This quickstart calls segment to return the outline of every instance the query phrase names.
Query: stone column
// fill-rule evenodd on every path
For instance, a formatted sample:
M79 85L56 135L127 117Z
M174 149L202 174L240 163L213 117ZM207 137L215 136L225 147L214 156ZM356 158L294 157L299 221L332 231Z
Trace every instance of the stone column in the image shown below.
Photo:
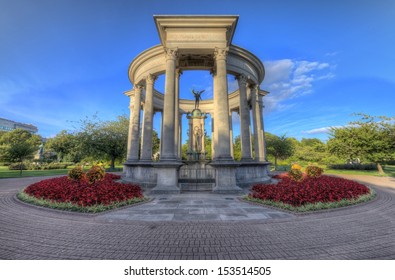
M237 78L239 86L240 118L240 123L241 145L241 161L252 161L251 148L251 143L249 125L250 127L250 114L248 106L247 97L246 84L247 86L247 77L243 75L239 75Z
M128 95L130 99L129 104L130 115L129 118L128 134L127 151L127 160L129 160L131 151L131 146L132 148L131 141L133 129L133 110L134 94L129 94L128 92L127 97Z
M212 191L216 193L239 193L243 191L236 185L236 164L231 156L230 139L229 111L228 96L227 77L226 60L228 49L222 49L216 48L214 54L216 68L216 72L214 78L214 116L215 120L214 131L214 136L218 139L215 142L215 157L211 164L216 169L216 179L215 177L216 184Z
M255 161L264 161L263 152L262 154L263 148L263 141L262 136L263 134L262 129L262 125L261 110L259 102L258 94L257 89L258 91L258 86L255 85L251 87L251 99L252 113L252 117L254 128L254 139L255 157Z
M216 124L214 127L214 136L217 138L215 150L215 161L233 161L231 155L230 142L229 119L228 89L227 82L227 77L226 60L228 48L221 49L216 47L214 54L215 61L216 65L216 72L214 78L214 115Z
M131 116L131 123L129 131L129 150L127 156L127 161L137 161L139 158L139 145L140 123L140 114L141 96L141 92L142 88L140 85L136 85L134 91L133 104L133 108Z
M180 159L179 154L180 133L180 128L179 109L179 83L180 75L183 73L178 69L177 68L175 75L175 120L174 127L175 125L174 144L174 148L175 154L177 159Z
M141 161L152 161L152 141L153 119L153 98L154 84L156 77L152 75L148 75L146 79L146 88L145 101L144 110L143 125L142 144Z
M178 159L181 160L182 160L182 115L184 114L179 114L179 120L178 133L179 131L178 140L178 145L177 149L178 153Z
M264 130L263 110L264 108L263 100L263 96L259 94L258 97L258 107L259 109L258 126L260 141L259 141L261 146L260 147L260 157L261 161L267 161L266 156L266 146ZM259 86L257 86L257 95L259 92Z
M178 49L171 49L165 48L166 56L166 72L165 87L164 102L163 117L162 136L162 140L161 161L176 161L174 138L175 140L175 117L176 113L175 102L175 95L176 73L176 61L178 53Z
M217 137L215 137L214 130L214 124L215 126L214 119L214 114L215 113L211 112L211 139L212 137L211 146L211 159L212 161L215 157L215 148L217 145L216 143Z
M230 132L230 144L231 152L231 156L234 158L233 140L233 126L232 115L232 111L229 111L229 116Z

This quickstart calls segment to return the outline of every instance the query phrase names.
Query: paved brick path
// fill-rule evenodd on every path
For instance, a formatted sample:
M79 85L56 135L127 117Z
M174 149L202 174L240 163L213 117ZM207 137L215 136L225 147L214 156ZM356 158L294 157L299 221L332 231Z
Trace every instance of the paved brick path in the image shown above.
M67 213L24 205L13 198L19 189L43 178L7 179L0 179L0 259L395 259L395 179L363 176L358 176L358 180L375 185L378 195L376 200L363 205L326 212L303 215L292 215L287 218L258 220L220 221L160 221L153 222L103 218L105 214L93 215Z

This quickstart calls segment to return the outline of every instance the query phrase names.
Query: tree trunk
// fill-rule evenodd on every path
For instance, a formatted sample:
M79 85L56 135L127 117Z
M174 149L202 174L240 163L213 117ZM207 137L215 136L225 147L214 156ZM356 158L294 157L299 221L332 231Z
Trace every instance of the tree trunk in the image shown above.
M20 163L19 170L20 168L20 174L19 175L21 178L22 174L22 160Z
M385 174L381 164L379 163L377 163L377 167L379 175L380 174Z
M274 157L275 165L275 171L277 171L277 157Z
M113 156L111 159L110 169L114 170L115 168L115 159Z

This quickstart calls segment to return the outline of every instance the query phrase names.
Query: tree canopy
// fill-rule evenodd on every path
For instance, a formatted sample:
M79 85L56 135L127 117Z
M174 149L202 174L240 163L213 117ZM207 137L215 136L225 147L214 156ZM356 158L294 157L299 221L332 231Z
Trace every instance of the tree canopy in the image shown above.
M3 133L0 138L0 157L3 161L14 162L19 162L20 166L20 173L22 173L22 162L27 159L31 159L38 150L41 143L41 137L22 129L16 129L9 132Z
M266 143L266 148L267 154L273 156L274 158L275 164L275 168L277 168L277 163L278 159L284 159L288 158L293 155L294 151L294 147L293 142L291 139L286 137L285 135L279 136L274 135L269 133L265 133Z
M390 118L381 116L377 117L364 114L356 114L361 118L358 121L350 122L348 126L331 129L330 138L328 142L328 148L331 153L348 160L353 161L357 159L373 162L378 164L379 172L383 172L380 164L385 161L394 160L395 158L395 129L394 118Z

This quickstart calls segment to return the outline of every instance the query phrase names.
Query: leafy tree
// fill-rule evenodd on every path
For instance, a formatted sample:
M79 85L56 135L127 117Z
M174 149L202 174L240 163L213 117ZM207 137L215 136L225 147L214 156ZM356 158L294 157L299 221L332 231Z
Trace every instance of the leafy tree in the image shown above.
M46 149L51 150L52 150L57 153L57 155L58 161L63 161L64 156L68 154L71 154L76 147L77 146L75 134L69 133L65 130L60 131L55 137L48 139L45 145Z
M160 151L160 140L158 136L158 133L154 130L153 129L152 138L152 151L153 155L154 155Z
M241 140L240 135L239 135L234 138L233 147L233 154L234 160L239 161L241 160Z
M206 159L212 159L212 141L210 137L206 135L205 136L205 147L206 155Z
M26 130L20 129L16 129L9 132L2 134L0 140L0 158L5 161L14 162L19 162L20 168L20 175L22 175L22 164L25 159L31 159L38 150L41 143L41 137L37 135L32 134Z
M323 160L327 157L327 153L326 144L319 139L315 138L303 138L300 142L295 139L294 146L294 154L292 157L293 160L298 162L313 163L323 163Z
M87 119L81 122L81 131L76 134L81 144L81 148L85 150L87 154L95 158L106 157L111 160L110 168L115 169L115 159L121 159L125 156L127 147L129 119L125 116L119 116L117 121L112 121L100 122L94 116L93 120Z
M395 159L395 126L394 122L395 118L382 117L376 117L364 114L356 114L362 118L357 121L351 122L348 126L339 128L332 128L330 135L331 137L328 142L328 148L331 153L349 160L354 160L358 158L376 163L378 168L379 173L384 173L381 164L382 162Z
M269 133L265 133L266 143L266 148L267 154L273 156L275 161L274 166L275 164L275 169L277 169L277 163L278 159L279 159L283 160L288 158L293 155L294 151L294 146L292 140L284 135L280 136L280 137Z

